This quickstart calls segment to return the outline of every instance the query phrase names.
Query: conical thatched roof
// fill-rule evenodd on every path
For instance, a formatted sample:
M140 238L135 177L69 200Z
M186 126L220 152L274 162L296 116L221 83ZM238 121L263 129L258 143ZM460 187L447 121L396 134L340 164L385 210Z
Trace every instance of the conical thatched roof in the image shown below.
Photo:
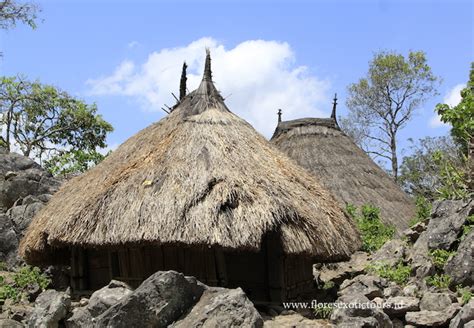
M21 243L20 254L30 262L36 261L54 248L73 245L88 247L117 245L127 243L167 243L210 246L218 245L224 248L258 250L264 233L280 230L284 249L288 253L303 253L319 257L320 261L345 258L361 245L356 228L331 195L322 188L312 176L277 150L245 121L229 111L212 82L208 54L204 77L198 89L185 96L168 116L134 135L96 167L66 183L47 205L34 219Z
M377 164L346 135L340 129L335 118L335 110L333 110L333 117L328 119L314 118L308 118L279 122L271 141L276 146L299 164L310 171L326 189L330 191L342 205L352 204L359 206L369 203L380 208L383 221L394 226L399 232L408 227L409 220L414 216L415 209L412 201Z

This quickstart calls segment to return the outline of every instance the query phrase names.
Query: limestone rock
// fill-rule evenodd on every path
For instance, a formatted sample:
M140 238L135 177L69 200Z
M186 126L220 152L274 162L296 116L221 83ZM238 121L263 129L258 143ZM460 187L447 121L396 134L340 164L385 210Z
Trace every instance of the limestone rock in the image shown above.
M38 296L35 303L35 307L31 316L28 322L28 327L34 328L38 327L45 328L58 328L59 322L65 318L68 312L71 302L70 296L66 293L53 290L46 290Z
M263 319L243 291L239 288L235 289L213 288L208 288L202 295L199 301L185 317L170 326L174 328L196 328L200 327L204 328L223 327L254 327L256 328L263 327Z

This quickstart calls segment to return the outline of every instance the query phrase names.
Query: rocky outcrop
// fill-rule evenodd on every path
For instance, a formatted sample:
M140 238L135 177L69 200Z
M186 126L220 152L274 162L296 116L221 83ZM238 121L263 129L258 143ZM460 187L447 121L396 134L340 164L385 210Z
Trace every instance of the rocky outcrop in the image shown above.
M135 291L97 317L96 322L99 327L106 327L127 328L132 326L149 327L166 327L183 315L188 309L198 301L204 291L204 286L198 283L195 279L187 278L182 274L172 271L165 272L157 272L144 281Z
M394 239L387 242L372 256L372 260L378 262L382 262L391 266L394 266L404 258L406 250L406 246L407 246L405 242L399 239Z
M319 278L318 280L324 283L331 282L338 285L342 283L344 280L352 278L357 275L362 273L370 262L371 258L366 252L358 251L351 255L350 260L342 262L331 263L321 264L316 264L313 269L315 276Z
M453 281L453 285L461 284L466 286L470 286L474 285L474 230L472 230L461 242L459 246L455 255L449 259L444 268L444 271L451 277Z
M384 279L376 276L370 275L359 275L353 279L344 281L340 288L338 295L342 296L344 295L359 294L364 296L371 300L377 297L383 297L383 291L385 287L388 287L388 282Z
M467 327L467 324L474 324L474 299L471 299L468 303L464 305L457 315L452 319L450 323L449 328L458 328Z
M0 154L0 211L5 212L14 205L19 198L23 198L30 195L35 196L54 193L59 188L60 182L52 177L50 173L46 172L40 165L28 158L15 153Z
M112 280L108 285L94 292L88 301L83 301L82 306L77 307L72 310L72 316L66 320L66 326L69 328L76 328L92 325L93 319L107 310L114 305L118 303L124 298L132 293L132 289L127 284L118 281Z
M459 304L453 304L447 308L440 311L434 311L424 310L417 312L408 312L405 317L406 322L412 325L419 326L438 327L447 325L456 314L459 310L460 307Z
M71 303L70 296L66 293L53 290L46 290L37 297L33 312L28 322L28 327L56 328L59 327L59 322L65 318L69 310Z
M371 327L392 328L392 323L388 315L378 308L373 305L368 298L361 294L355 293L341 296L336 302L341 305L335 308L330 318L338 327Z
M467 201L459 200L445 200L434 205L433 213L427 228L428 240L428 248L432 250L435 249L443 249L448 250L457 240L463 226L466 222L466 220L469 215L474 213L474 200Z
M0 261L4 262L10 267L17 265L20 261L17 256L17 248L20 240L33 217L44 205L50 199L52 194L57 191L61 182L53 177L36 163L30 159L15 153L10 153L6 154L0 154Z
M192 277L186 277L182 274L174 271L156 272L146 280L135 290L131 291L128 286L122 283L113 281L107 286L95 292L88 301L84 300L72 311L72 315L66 322L67 328L84 327L174 327L178 328L191 327L253 327L258 328L263 326L263 319L245 294L241 289L229 289L206 286Z
M204 291L199 301L185 317L169 326L175 328L196 328L200 327L204 328L223 327L235 328L242 327L248 327L257 328L263 326L263 321L260 315L256 310L251 302L240 288L235 289L213 288L211 287Z

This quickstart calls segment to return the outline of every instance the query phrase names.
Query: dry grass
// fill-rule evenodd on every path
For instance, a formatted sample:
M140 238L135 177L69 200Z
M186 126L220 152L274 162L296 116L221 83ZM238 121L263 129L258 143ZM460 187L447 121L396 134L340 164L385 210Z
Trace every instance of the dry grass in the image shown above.
M271 142L299 164L313 173L320 183L331 192L344 207L347 203L359 206L369 203L380 208L384 223L394 225L399 232L408 227L410 219L415 215L414 203L393 181L380 167L347 136L342 132L332 119L320 119L307 118L279 123Z
M303 253L319 257L320 261L346 258L360 246L359 235L354 225L329 193L324 190L309 173L295 164L260 135L246 122L229 111L209 78L205 77L199 88L185 97L169 116L141 131L124 143L98 166L66 183L41 212L34 219L21 243L20 253L29 262L47 261L46 255L53 249L74 245L89 247L117 245L128 243L184 243L190 245L220 246L225 248L258 250L264 233L271 231L281 231L284 249L288 253Z

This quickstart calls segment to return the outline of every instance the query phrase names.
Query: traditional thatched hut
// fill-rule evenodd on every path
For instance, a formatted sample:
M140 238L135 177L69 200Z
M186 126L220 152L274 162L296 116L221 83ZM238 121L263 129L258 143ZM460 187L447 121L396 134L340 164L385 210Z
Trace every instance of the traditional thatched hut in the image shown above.
M399 232L407 228L410 219L414 216L415 210L413 202L380 167L341 130L336 119L336 99L335 99L331 118L305 118L288 121L281 121L281 112L279 112L278 125L271 139L272 143L302 166L310 171L325 188L331 192L342 205L352 204L359 206L369 203L381 208L382 220L396 227Z
M135 285L157 270L173 269L196 277L207 284L233 287L240 286L255 300L279 300L295 297L312 283L312 261L328 261L346 258L360 246L358 233L352 223L329 193L322 189L313 177L277 150L246 122L229 111L211 79L210 58L208 54L203 79L198 89L185 96L168 116L131 137L99 165L65 184L33 221L21 243L20 252L27 262L41 264L56 262L71 263L73 289L94 289L106 284L112 277Z

